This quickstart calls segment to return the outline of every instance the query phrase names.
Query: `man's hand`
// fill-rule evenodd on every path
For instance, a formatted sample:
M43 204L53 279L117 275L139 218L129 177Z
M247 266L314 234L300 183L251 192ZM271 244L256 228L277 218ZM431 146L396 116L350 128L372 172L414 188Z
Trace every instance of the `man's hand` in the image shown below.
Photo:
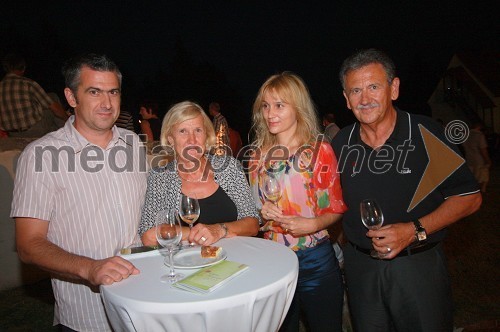
M127 278L131 275L136 275L140 273L140 272L133 264L126 260L120 257L116 256L101 260L95 260L91 261L86 279L93 285L109 285Z
M476 193L468 195L448 197L437 209L430 213L419 218L422 225L425 228L428 235L438 231L471 214L478 210L482 202L482 198L480 193ZM374 249L383 254L386 254L384 258L389 259L393 258L400 252L415 240L415 228L412 222L387 225L377 230L370 230L365 234L372 239Z
M107 285L124 279L131 275L139 273L139 270L134 267L132 263L120 257L111 257L106 259L98 260L68 252L51 242L47 238L47 234L49 222L43 220L31 218L16 218L16 240L18 253L21 260L26 263L35 265L54 274L60 275L71 279L82 280L86 280L94 285Z
M382 254L384 259L390 259L395 257L415 240L415 228L412 222L408 223L400 223L384 226L377 230L370 230L365 234L372 239L373 246L375 250Z

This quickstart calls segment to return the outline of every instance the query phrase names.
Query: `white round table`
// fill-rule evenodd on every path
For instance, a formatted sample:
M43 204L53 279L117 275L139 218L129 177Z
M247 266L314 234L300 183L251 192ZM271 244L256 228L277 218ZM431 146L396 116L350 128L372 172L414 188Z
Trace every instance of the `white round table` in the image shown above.
M101 293L109 319L115 331L246 331L260 331L264 332L277 331L282 323L290 306L296 286L298 274L298 261L295 253L286 247L272 241L249 237L237 237L221 240L215 244L222 247L227 253L227 259L248 265L249 269L212 292L207 294L193 293L175 288L159 281L161 276L169 272L169 268L163 264L164 258L157 251L125 256L142 272L121 282L106 286L101 286ZM189 275L197 269L181 269L183 274Z

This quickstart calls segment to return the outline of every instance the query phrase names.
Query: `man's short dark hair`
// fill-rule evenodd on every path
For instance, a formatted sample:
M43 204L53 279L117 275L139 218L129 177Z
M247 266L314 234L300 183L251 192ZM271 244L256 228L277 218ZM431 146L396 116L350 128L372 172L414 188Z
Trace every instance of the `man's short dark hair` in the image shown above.
M391 84L393 80L396 76L396 70L394 62L383 52L374 48L370 48L357 51L346 59L342 64L339 74L339 78L342 85L343 89L345 89L345 79L347 74L351 71L356 70L371 64L377 63L382 65L385 71L388 78L388 83Z
M21 55L14 53L9 53L3 58L2 63L3 67L6 72L10 72L14 70L25 70L26 66L26 64L25 60Z
M98 55L93 53L89 53L75 57L67 61L63 66L62 71L65 81L66 86L76 94L77 89L80 82L81 71L84 66L96 71L107 72L115 72L118 76L120 87L122 80L122 75L117 65L105 55Z
M333 113L328 113L323 115L323 120L325 120L330 123L334 123L335 121L335 117Z
M217 102L212 102L209 104L209 108L215 108L219 113L220 111L220 104Z

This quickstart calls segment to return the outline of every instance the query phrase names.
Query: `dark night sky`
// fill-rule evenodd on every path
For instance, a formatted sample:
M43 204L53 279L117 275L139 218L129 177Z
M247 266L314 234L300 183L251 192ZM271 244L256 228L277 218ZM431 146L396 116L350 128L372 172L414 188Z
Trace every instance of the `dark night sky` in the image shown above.
M140 1L96 1L49 1L46 6L32 5L39 2L10 0L10 4L2 6L0 16L0 56L12 49L22 50L33 65L42 64L50 68L60 68L60 59L78 52L90 51L107 54L119 64L124 75L124 81L142 82L148 80L160 70L166 71L174 56L175 43L181 40L193 62L210 64L226 75L230 84L240 96L242 109L238 110L244 117L248 116L253 99L259 87L268 76L281 71L290 70L300 75L308 85L320 112L333 111L340 115L340 122L349 120L341 115L347 113L337 78L338 69L344 58L358 48L377 47L387 51L396 62L402 82L400 103L414 111L427 112L422 109L453 54L465 50L500 50L498 39L500 32L495 1L422 1L362 0L340 1L190 1ZM51 84L47 78L33 70L33 77ZM60 73L49 73L55 75L60 81ZM47 44L47 34L52 36ZM46 65L52 61L52 67Z

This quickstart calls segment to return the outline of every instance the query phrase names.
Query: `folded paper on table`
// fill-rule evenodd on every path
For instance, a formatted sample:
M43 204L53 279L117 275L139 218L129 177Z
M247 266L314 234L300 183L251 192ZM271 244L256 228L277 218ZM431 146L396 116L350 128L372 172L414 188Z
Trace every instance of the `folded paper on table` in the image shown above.
M236 276L248 269L248 265L232 261L225 260L214 265L203 268L189 276L173 284L175 287L186 290L201 293L206 293L210 292L224 284Z

